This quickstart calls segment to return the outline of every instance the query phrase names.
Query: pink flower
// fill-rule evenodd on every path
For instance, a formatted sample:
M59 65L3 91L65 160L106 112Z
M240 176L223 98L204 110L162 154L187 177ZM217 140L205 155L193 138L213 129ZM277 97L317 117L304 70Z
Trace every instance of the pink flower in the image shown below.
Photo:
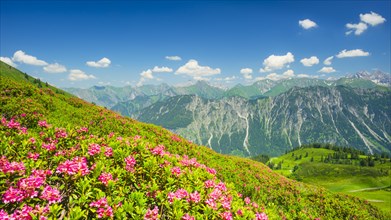
M55 151L56 150L56 146L55 143L51 142L53 143L47 143L49 144L43 143L42 144L42 148L44 148L48 150L49 151Z
M198 203L200 200L200 195L196 190L195 192L190 194L190 201L196 203Z
M182 189L178 189L175 194L176 194L176 198L180 199L185 198L187 198L189 194L188 193L186 190L181 188Z
M144 217L144 220L157 220L159 215L159 210L157 206L155 206L154 209L150 210L152 209L148 209L147 212Z
M29 198L27 197L33 198L37 196L38 195L38 191L35 190L40 187L45 181L45 177L30 175L29 177L25 178L19 180L17 185L20 190L23 190L24 198Z
M100 181L107 186L108 185L108 181L111 180L113 180L112 174L110 173L103 173L99 176L98 180Z
M195 220L195 217L191 216L187 213L182 217L182 220Z
M221 190L220 190L216 188L209 194L209 198L210 198L214 200L218 200L222 195L222 194Z
M56 128L56 132L55 134L56 138L67 138L67 134L65 130L66 129L60 129Z
M238 215L241 216L243 215L243 212L240 208L237 212Z
M204 183L205 188L213 188L215 186L215 182L212 180L206 180Z
M140 137L142 136L137 135L135 136L134 136L133 140L136 141L142 138Z
M18 172L20 174L24 174L25 172L25 167L23 163L23 162L18 163L16 162L12 162L10 163L5 156L2 156L0 159L0 172L7 173L14 173Z
M41 120L43 121L38 121L38 126L47 128L49 126L45 120Z
M208 206L215 210L217 209L217 205L214 199L207 199L205 202Z
M165 151L165 146L161 145L156 146L155 148L151 149L150 150L153 155L157 155L164 156L165 153L164 149Z
M232 220L233 219L232 214L231 212L223 212L225 213L221 213L220 216L223 220Z
M104 153L106 157L111 157L113 154L113 149L110 147L105 147L105 153Z
M216 170L212 168L206 167L207 172L208 172L213 175L217 174L216 173Z
M19 123L15 121L14 121L13 117L8 123L7 126L8 128L12 129L16 128L14 129L19 129L20 127L20 123Z
M249 197L246 197L244 200L246 204L247 205L251 203L251 201Z
M35 138L33 137L32 137L28 140L33 144L37 143L36 142Z
M225 183L221 182L218 184L217 184L216 188L220 189L222 191L227 191L227 189Z
M13 203L22 201L24 198L24 194L23 190L19 190L18 188L14 188L11 186L3 195L2 201L6 204L9 203Z
M50 186L46 186L43 190L41 195L40 198L45 200L49 201L49 205L50 204L58 202L61 202L62 196L61 198L60 191L55 188L53 188Z
M223 196L221 202L222 207L227 210L230 210L231 208L231 202L232 198L230 197Z
M94 144L90 144L88 150L88 154L91 156L95 155L100 153L101 148L99 144L98 144L92 143Z
M255 220L268 220L268 216L264 213L256 213L256 215Z
M130 172L133 172L134 170L134 166L136 165L136 161L134 157L130 155L131 156L126 157L125 159L126 167L125 169Z
M111 217L113 217L113 211L111 207L107 204L107 199L104 197L94 202L92 202L89 204L91 208L92 207L98 208L97 212L98 216L98 218Z
M10 220L11 219L7 212L2 209L0 209L0 219L3 220Z
M259 207L257 203L255 202L253 202L252 205L254 208L258 208Z
M179 176L181 173L181 169L178 167L175 167L171 168L171 173L174 175Z
M75 157L71 160L67 160L64 162L59 164L59 165L56 172L59 173L65 173L69 175L74 175L78 173L79 173L83 176L88 174L89 172L88 166L87 163L87 159L84 157Z
M173 141L178 142L182 140L177 136L175 135L172 135L171 138Z
M76 131L79 133L80 133L84 132L87 133L88 132L88 128L86 127L82 127Z
M15 210L13 214L11 216L12 218L10 219L16 219L27 220L31 220L32 218L30 214L31 213L33 212L33 208L27 205L24 205L21 210Z
M19 116L23 117L26 117L26 113L23 113Z
M39 153L33 153L29 152L28 154L28 158L33 159L34 161L38 161L37 160L39 157L40 156Z
M176 198L176 194L172 192L168 193L168 197L167 195L169 203L171 204L174 200Z

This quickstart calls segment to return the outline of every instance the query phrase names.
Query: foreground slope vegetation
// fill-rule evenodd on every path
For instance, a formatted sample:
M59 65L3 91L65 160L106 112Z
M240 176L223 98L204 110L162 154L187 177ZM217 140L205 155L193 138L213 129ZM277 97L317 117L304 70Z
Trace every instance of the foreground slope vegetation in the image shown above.
M142 123L118 115L103 108L92 105L43 83L40 84L32 78L5 64L0 62L0 113L1 117L0 130L0 218L10 217L24 219L38 218L63 219L121 218L138 219L292 219L386 219L390 217L364 201L350 196L330 193L324 189L290 180L274 172L261 163L242 158L220 155L205 147L195 145L160 127Z

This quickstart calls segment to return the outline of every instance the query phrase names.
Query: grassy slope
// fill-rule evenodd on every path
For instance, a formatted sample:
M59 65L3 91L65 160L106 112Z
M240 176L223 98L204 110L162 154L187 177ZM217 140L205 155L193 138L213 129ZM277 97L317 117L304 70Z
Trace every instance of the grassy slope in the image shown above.
M292 171L295 165L299 165L299 169L295 172L301 180L303 182L324 187L334 192L340 192L359 197L368 200L374 205L380 208L386 212L390 213L391 201L391 191L387 187L391 186L391 163L389 162L385 164L378 164L374 167L361 167L356 165L334 164L328 164L320 162L322 155L324 158L329 154L334 154L333 150L326 149L306 148L302 148L276 158L272 158L271 161L276 164L283 161L282 168L281 170L276 170L276 172L288 177L292 175ZM362 190L370 188L382 188L384 189L372 190ZM295 160L295 156L302 155L302 159ZM310 162L312 156L314 158L314 162ZM303 157L307 154L308 152L308 157ZM388 171L388 175L384 173Z
M246 159L218 154L207 148L190 143L185 140L178 142L170 140L173 134L163 128L138 122L131 119L122 117L112 112L85 102L77 98L54 92L50 89L39 89L34 85L23 80L18 71L1 62L0 67L0 90L4 91L0 98L0 114L8 118L25 113L29 114L38 113L50 123L55 126L70 129L76 126L87 126L91 133L107 134L114 132L124 137L139 135L150 145L164 144L171 153L196 157L199 162L217 170L217 176L225 182L233 184L237 190L258 203L260 207L264 208L270 219L279 219L283 217L290 219L310 219L318 217L325 219L339 219L355 217L361 219L388 219L385 215L374 207L353 197L331 193L323 189L290 180L272 171L262 164ZM32 118L31 124L37 123Z

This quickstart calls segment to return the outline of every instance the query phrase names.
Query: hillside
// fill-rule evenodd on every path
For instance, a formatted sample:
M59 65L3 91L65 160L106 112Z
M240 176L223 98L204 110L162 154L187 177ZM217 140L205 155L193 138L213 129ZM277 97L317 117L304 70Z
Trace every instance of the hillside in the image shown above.
M359 152L345 152L330 148L315 148L309 146L297 149L275 158L271 158L268 164L274 171L292 179L296 179L303 182L324 187L334 192L340 192L359 197L368 201L377 206L385 211L390 212L391 202L391 163L389 158L384 158L365 155ZM369 164L366 162L371 158Z
M361 150L371 153L384 151L391 152L391 111L390 106L391 94L390 90L366 89L359 89L343 86L331 87L315 86L302 88L296 87L274 97L249 100L239 97L232 97L215 100L205 99L198 96L175 96L162 102L158 102L144 109L138 118L138 120L163 126L199 144L206 145L218 152L243 156L253 156L261 153L275 156L302 144L314 143L314 142L353 146Z
M198 219L230 219L230 215L236 219L266 219L265 214L270 219L315 219L344 219L348 218L367 219L386 219L391 216L380 211L374 206L354 197L332 193L324 189L290 180L272 171L263 164L246 159L218 154L207 148L193 144L160 127L141 123L68 95L59 90L44 87L40 89L34 82L23 80L23 74L4 63L0 63L0 113L2 117L0 128L0 150L1 154L0 191L2 195L0 210L2 217L9 214L18 217L25 216L29 213L43 217L63 219L89 219L114 216L119 219L127 218L138 219L191 219L191 215Z

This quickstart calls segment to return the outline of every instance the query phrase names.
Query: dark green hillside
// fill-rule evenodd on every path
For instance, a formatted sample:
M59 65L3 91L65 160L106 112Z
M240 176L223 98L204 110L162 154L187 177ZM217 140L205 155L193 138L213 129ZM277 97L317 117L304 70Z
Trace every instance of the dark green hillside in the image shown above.
M355 197L331 193L325 189L290 180L274 172L263 164L246 159L218 154L208 148L193 144L160 127L138 122L71 96L56 92L49 88L40 88L32 82L21 80L23 73L10 70L6 64L1 63L0 92L0 113L1 117L0 132L0 191L1 195L0 212L1 216L12 215L16 218L24 214L53 219L94 219L100 217L112 217L118 219L142 219L148 217L152 219L181 219L185 216L193 216L197 219L227 219L231 216L235 219L253 219L267 215L269 219L351 219L387 219L391 216L382 212L377 208Z
M385 211L390 213L391 199L391 193L389 189L391 185L391 163L388 154L373 156L368 155L353 149L344 148L340 149L335 149L330 146L326 148L320 148L306 147L297 149L287 153L279 157L273 158L268 162L269 167L273 167L274 171L290 178L299 180L299 181L324 187L334 192L340 192L360 197L367 200Z

